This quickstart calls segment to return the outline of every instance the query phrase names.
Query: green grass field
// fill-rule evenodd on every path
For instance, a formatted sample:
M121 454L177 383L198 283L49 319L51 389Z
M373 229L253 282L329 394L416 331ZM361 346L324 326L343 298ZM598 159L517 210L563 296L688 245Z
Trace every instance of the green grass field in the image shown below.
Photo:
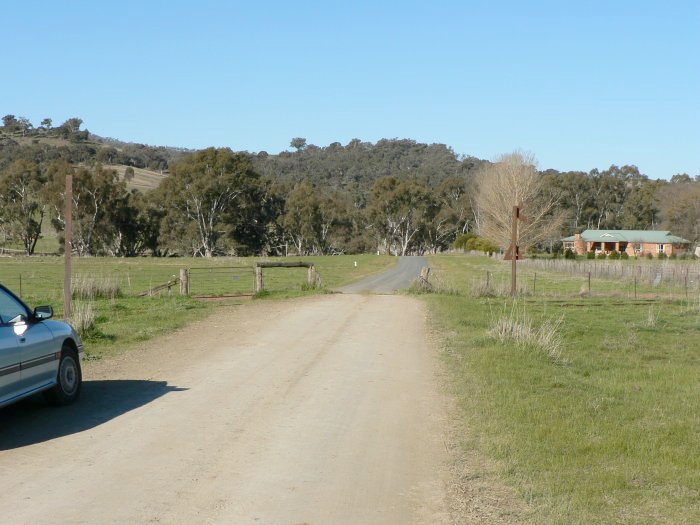
M88 356L96 358L123 351L133 345L206 316L219 307L251 300L247 298L229 298L223 301L199 301L192 297L179 297L179 287L176 283L170 291L166 289L151 297L139 297L138 295L179 275L180 268L201 268L191 272L191 294L205 296L242 293L252 294L254 286L253 267L258 258L215 258L210 260L198 258L73 258L73 282L86 278L116 284L121 292L116 298L98 298L90 301L75 299L73 312L88 303L94 308L96 321L94 329L84 334ZM351 256L284 258L285 261L302 260L314 263L322 280L322 288L315 290L306 290L306 268L278 269L266 269L264 273L266 297L282 298L323 292L387 268L396 263L393 257L360 255ZM50 304L54 307L57 319L63 317L63 259L59 257L0 257L0 282L18 294L31 306Z
M425 295L434 327L442 335L443 352L466 431L462 442L465 452L476 451L488 459L489 468L471 475L503 482L514 488L529 510L522 519L534 523L588 524L593 523L699 523L700 515L700 345L697 340L700 317L697 301L669 300L628 301L615 295L615 282L602 283L611 295L582 296L578 293L581 283L571 283L568 276L538 272L538 292L523 296L515 305L506 297L472 297L472 290L481 286L488 270L496 280L508 278L508 264L483 257L437 256L429 259L442 289L450 293ZM559 360L547 356L547 349L499 342L489 335L489 327L498 319L513 313L529 316L535 326L547 320L561 320L559 331L564 346Z

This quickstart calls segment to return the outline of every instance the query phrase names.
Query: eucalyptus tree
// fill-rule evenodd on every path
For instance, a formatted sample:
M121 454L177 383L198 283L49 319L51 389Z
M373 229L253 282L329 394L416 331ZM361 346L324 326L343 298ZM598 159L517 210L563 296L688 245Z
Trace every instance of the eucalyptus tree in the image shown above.
M209 148L184 157L172 166L170 176L163 181L157 190L164 213L162 237L164 241L177 250L187 251L196 256L213 257L220 249L219 245L227 230L225 219L235 212L235 208L248 196L258 182L258 176L253 170L249 155L242 153L235 153L227 148Z
M384 177L376 181L372 191L372 196L369 208L369 215L377 237L378 245L378 250L397 255L407 255L411 250L423 252L425 245L420 235L425 233L426 226L436 215L439 209L430 189L427 185L416 180L402 180L392 177Z
M118 232L116 222L119 216L115 214L126 192L125 182L119 180L116 170L104 168L98 164L93 167L74 167L64 161L54 161L47 166L47 184L44 189L47 201L52 208L52 222L57 232L63 232L65 228L65 216L64 211L66 174L73 173L73 192L72 205L73 227L73 242L72 249L79 255L96 255L104 253L111 253L111 245Z
M0 173L0 217L4 222L6 230L11 237L21 241L27 255L34 253L37 242L40 236L46 208L42 195L42 189L45 183L45 178L36 163L28 160L21 159L15 161Z

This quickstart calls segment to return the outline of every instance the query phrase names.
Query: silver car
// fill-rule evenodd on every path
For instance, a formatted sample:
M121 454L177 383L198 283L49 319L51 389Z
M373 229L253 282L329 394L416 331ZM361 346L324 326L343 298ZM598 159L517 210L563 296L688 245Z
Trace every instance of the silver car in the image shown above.
M69 324L49 319L53 316L53 309L49 306L41 306L31 310L16 296L4 286L0 285L0 407L4 406L41 391L50 403L61 405L69 404L77 399L80 393L82 378L80 363L84 354L82 342L77 334Z

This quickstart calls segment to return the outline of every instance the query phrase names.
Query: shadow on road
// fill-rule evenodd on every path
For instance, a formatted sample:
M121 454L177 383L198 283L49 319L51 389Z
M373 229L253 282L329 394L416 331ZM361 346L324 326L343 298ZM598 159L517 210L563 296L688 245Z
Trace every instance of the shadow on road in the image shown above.
M128 380L96 380L98 381L84 381L80 398L75 404L65 407L54 407L47 405L39 395L0 410L0 451L12 449L42 442L90 429L148 403L171 392L181 391L186 389L168 385L166 381Z

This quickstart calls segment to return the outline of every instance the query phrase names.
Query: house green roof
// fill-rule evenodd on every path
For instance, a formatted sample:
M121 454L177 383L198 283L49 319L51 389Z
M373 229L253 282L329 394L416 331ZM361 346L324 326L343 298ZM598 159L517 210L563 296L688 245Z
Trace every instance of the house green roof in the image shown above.
M690 244L690 241L671 234L670 231L640 230L586 230L580 234L582 239L587 242L617 242L640 243L671 244ZM561 240L570 242L575 240L575 236L570 236Z

